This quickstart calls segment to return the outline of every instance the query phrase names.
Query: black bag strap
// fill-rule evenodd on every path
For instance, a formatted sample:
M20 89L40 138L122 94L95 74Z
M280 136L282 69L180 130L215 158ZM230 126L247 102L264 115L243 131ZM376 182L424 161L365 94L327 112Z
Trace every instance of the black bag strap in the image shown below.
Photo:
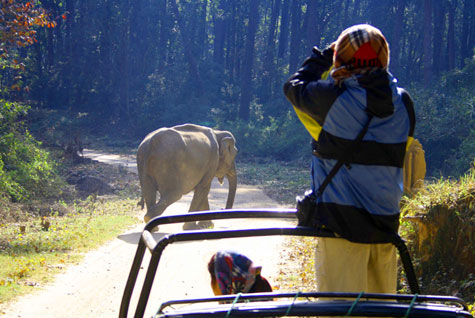
M369 118L365 125L359 133L357 137L352 142L350 147L348 147L342 158L341 157L333 167L318 189L316 195L317 198L321 196L324 190L328 185L341 167L349 161L351 155L355 152L358 147L364 136L367 132L373 115L368 114Z
M389 238L391 242L398 250L402 265L404 269L411 293L416 294L421 294L420 286L419 285L411 259L408 249L404 241L398 234L394 233L395 234L388 234Z

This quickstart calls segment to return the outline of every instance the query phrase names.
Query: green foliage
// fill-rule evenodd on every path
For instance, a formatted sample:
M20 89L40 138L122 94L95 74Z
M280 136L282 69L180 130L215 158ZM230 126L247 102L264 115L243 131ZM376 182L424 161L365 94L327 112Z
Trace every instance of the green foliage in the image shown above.
M258 105L254 105L254 110L251 114L251 119L247 122L240 120L222 122L218 122L218 129L223 129L230 130L236 138L240 156L249 157L271 157L278 160L292 160L299 159L306 156L310 151L310 137L292 111L288 111L280 117L265 117L259 110Z
M445 74L437 86L428 88L415 88L410 90L415 102L417 123L416 128L417 138L420 139L425 151L429 176L447 175L460 176L469 169L475 155L475 94L475 59L472 59L462 70L458 70Z
M58 195L58 187L60 183L55 173L54 164L50 157L48 152L40 148L40 143L34 139L24 127L22 119L28 111L28 107L20 104L0 100L0 191L1 195L10 197L13 201L20 201L36 197L54 197Z

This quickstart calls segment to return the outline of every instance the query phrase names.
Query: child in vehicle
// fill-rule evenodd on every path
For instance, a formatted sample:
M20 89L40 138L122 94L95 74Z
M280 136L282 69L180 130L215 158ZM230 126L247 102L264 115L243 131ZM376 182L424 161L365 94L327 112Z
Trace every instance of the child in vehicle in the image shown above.
M272 288L267 279L261 276L261 266L255 266L249 258L239 253L231 251L219 251L211 257L207 267L211 277L211 286L215 295L225 295L243 293L272 292Z

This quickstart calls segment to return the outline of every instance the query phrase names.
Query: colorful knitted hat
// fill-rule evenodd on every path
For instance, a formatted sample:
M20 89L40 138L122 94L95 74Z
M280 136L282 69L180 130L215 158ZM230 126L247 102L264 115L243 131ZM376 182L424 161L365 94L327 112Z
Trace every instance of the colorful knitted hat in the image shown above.
M388 44L384 36L379 29L367 24L359 24L346 29L341 33L336 42L332 45L334 49L334 68L331 75L336 79L349 76L355 73L361 73L362 70L383 69L387 69L389 62L389 49Z
M254 266L251 260L245 256L236 252L226 251L219 251L212 256L210 263L214 264L214 273L220 290L223 295L242 293L250 292L249 291L254 283L257 275L260 274L261 268L260 266Z

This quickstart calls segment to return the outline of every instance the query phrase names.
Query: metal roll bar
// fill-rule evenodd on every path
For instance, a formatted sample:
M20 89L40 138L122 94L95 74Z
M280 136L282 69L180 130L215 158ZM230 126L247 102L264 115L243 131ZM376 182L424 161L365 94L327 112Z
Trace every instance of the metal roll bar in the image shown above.
M333 232L309 227L301 227L255 228L231 230L194 230L166 235L157 242L153 237L151 233L153 229L160 225L211 220L246 218L266 218L275 219L296 218L296 209L234 209L227 210L196 212L178 215L156 217L146 224L140 239L124 291L119 313L119 318L127 318L131 298L146 249L151 252L151 257L142 288L134 317L139 318L143 317L160 259L165 248L171 243L200 240L268 236L278 235L293 236L326 237L335 237ZM419 287L407 248L403 240L399 236L391 241L398 249L412 294L420 294Z

